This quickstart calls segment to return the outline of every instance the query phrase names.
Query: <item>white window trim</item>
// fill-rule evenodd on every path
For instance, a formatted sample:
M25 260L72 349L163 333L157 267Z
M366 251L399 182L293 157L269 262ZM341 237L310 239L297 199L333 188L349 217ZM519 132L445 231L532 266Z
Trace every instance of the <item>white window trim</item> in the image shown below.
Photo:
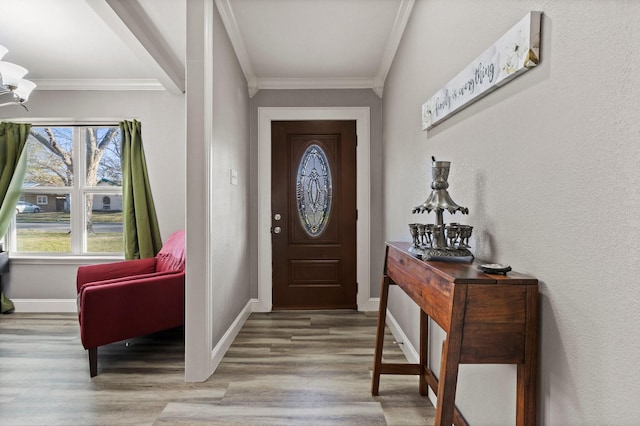
M124 259L124 252L114 253L92 253L86 252L87 242L86 235L84 231L86 221L84 204L77 200L85 200L88 194L115 194L114 189L123 187L114 186L102 187L98 186L86 187L86 164L83 160L86 156L86 147L82 140L83 132L74 132L73 149L75 163L73 185L68 187L50 187L28 188L22 190L22 194L47 194L56 195L68 193L71 197L70 214L71 242L71 252L20 252L16 250L17 237L15 215L12 220L6 235L5 245L9 248L11 259L16 259L21 263L28 262L32 259L40 264L45 260L59 261L63 259L74 261L85 259ZM95 127L118 127L120 119L93 119L80 121L76 120L38 118L23 121L32 123L32 127L74 127L78 128ZM24 120L12 120L17 123Z

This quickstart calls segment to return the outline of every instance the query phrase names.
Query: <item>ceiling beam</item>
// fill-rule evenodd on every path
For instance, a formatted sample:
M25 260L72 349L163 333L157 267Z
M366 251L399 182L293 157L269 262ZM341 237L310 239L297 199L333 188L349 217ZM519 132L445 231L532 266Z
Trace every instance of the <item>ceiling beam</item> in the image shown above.
M149 69L166 90L174 94L181 94L185 92L185 71L182 64L143 9L137 0L85 0L105 22Z

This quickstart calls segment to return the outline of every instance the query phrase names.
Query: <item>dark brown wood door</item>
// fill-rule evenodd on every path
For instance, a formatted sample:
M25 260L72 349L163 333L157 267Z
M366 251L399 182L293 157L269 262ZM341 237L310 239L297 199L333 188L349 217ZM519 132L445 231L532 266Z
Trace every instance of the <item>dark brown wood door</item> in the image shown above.
M272 233L273 309L356 309L356 121L273 121L272 126Z

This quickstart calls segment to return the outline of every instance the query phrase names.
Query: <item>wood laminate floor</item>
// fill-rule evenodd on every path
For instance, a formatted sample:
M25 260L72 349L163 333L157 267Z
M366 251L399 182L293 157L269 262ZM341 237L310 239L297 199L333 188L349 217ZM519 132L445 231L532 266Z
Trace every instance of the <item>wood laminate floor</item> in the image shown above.
M417 377L384 375L381 379L380 396L372 398L370 391L376 321L376 314L347 311L308 312L297 311L251 315L212 377L204 383L184 383L183 329L178 329L104 346L99 349L98 376L89 378L87 354L80 344L77 317L73 314L13 314L0 316L0 425L215 425L219 424L284 425L410 425L433 424L435 411L429 401L417 393ZM385 360L397 362L405 358L387 331L384 354Z

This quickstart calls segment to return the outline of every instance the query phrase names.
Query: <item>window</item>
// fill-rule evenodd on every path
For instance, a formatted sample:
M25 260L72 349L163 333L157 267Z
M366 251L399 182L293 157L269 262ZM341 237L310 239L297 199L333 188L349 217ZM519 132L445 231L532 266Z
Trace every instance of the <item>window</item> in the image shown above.
M120 132L118 126L41 126L33 125L27 143L27 169L20 199L35 204L37 208L17 210L15 225L10 233L10 250L20 253L81 254L117 254L123 252L122 194L121 184L122 178L120 158Z
M317 237L323 232L331 210L332 188L332 178L326 154L320 146L314 143L307 148L301 158L296 179L296 197L300 220L307 234L312 237Z

